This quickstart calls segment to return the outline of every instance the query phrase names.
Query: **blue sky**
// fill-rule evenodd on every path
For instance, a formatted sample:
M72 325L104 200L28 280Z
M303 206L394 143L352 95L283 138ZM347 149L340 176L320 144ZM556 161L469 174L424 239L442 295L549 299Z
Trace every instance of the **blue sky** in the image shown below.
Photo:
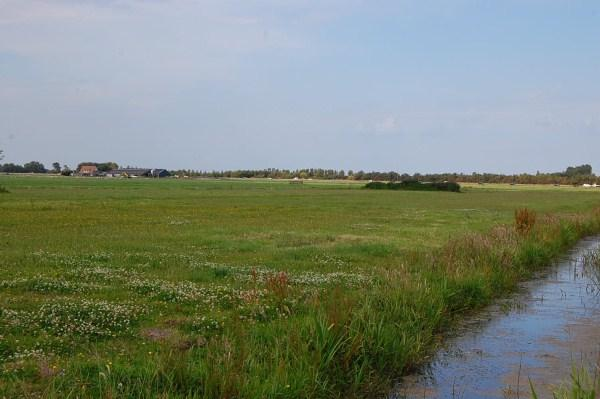
M222 1L159 0L0 0L0 149L5 149L5 162L56 161L74 166L82 160L115 161L124 165L191 169L282 168L313 167L410 172L483 171L508 173L563 170L567 165L588 163L600 170L600 2L571 0L471 1L246 0Z

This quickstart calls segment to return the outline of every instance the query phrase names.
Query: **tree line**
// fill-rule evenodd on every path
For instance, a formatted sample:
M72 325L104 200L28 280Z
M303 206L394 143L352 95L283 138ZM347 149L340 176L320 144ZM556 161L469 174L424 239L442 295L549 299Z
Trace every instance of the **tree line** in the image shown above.
M353 180L389 181L393 182L406 181L437 182L488 183L525 184L559 184L563 185L600 184L600 178L593 174L591 165L585 164L578 166L569 166L563 172L529 174L525 173L515 174L473 173L469 174L461 173L411 174L392 171L386 172L370 171L372 172L316 168L296 169L292 170L272 168L253 170L232 170L212 171L190 170L170 170L171 175L180 176L211 178L257 178L290 179ZM58 162L54 162L51 169L47 169L42 162L32 161L22 165L11 163L0 164L0 173L50 173L70 175L74 172L66 165L62 165ZM107 171L120 168L116 162L82 162L77 165L76 172L82 165L95 165L99 171ZM3 153L0 149L0 162L3 158Z
M21 165L19 164L10 163L0 164L0 173L50 173L66 175L71 175L74 171L67 165L62 165L58 162L54 162L51 169L47 169L44 164L38 161L32 161ZM76 167L75 172L85 165L92 165L96 166L98 170L104 172L119 168L118 164L114 162L106 162L102 163L90 162L81 162ZM0 160L3 160L2 150L0 150Z
M311 168L307 169L297 169L293 170L272 168L256 170L199 171L195 170L177 170L171 171L171 175L182 176L212 178L259 178L288 179L299 178L304 179L341 180L357 180L390 181L394 182L401 181L446 182L526 184L559 184L566 185L590 183L600 183L600 178L593 174L591 165L587 164L579 166L570 166L563 172L527 174L529 173L515 174L473 173L469 174L461 173L409 174L392 171L386 172L373 171L369 172L361 171Z
M32 161L22 165L11 163L7 163L0 165L0 172L11 173L47 173L48 171L43 164L37 161Z

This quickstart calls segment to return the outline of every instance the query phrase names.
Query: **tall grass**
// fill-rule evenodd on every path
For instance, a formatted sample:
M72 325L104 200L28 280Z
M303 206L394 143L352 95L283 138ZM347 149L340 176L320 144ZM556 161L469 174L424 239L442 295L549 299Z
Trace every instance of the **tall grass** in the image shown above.
M591 282L593 286L587 288L600 294L600 248L598 248L587 252L583 257L583 264L584 272Z
M527 208L523 208L515 210L515 227L517 231L521 234L528 234L532 229L535 224L536 216L535 212Z

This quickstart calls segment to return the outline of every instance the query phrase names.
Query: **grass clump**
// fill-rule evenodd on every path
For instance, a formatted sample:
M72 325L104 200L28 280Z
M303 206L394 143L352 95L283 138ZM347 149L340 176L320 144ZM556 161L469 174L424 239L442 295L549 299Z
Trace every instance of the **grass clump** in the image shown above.
M574 365L571 372L569 381L564 383L556 390L552 393L554 399L597 399L597 393L600 392L600 379L598 375L598 366L596 365L594 374L590 373L586 367L577 367ZM532 399L538 399L539 397L534 384L530 379L529 382Z
M600 293L600 248L596 248L596 249L588 251L583 257L583 266L584 272L591 282L591 286L586 289L599 293Z
M515 210L515 227L518 233L523 234L527 234L531 231L535 224L536 220L536 213L528 208L523 208Z

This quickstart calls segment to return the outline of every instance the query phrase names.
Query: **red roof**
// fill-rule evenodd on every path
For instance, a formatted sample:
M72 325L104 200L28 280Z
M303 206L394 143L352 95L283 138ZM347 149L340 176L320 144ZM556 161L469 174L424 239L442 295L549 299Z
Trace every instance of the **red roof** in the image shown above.
M80 168L80 173L86 172L90 173L95 172L97 172L97 166L93 165L82 165Z

